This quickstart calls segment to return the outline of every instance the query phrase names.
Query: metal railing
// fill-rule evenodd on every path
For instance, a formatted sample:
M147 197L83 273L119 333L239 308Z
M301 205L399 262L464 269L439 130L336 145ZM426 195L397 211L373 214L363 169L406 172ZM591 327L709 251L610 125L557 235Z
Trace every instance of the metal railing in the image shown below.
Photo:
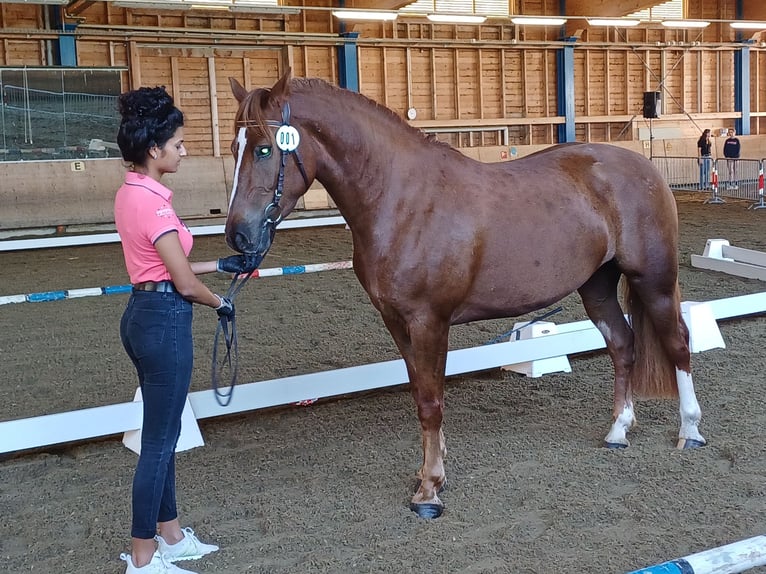
M707 203L725 203L724 197L757 202L749 207L755 209L766 208L764 201L764 167L766 167L766 159L742 159L730 160L726 158L707 158L672 156L653 157L652 161L661 173L673 191L697 191L710 193Z

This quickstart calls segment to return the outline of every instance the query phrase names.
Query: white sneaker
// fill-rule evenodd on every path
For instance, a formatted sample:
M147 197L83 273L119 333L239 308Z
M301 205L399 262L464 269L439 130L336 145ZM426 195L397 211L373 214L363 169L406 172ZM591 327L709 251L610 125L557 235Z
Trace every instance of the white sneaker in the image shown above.
M155 536L155 539L158 543L158 551L163 555L165 559L171 562L198 559L205 555L220 550L217 545L203 543L197 538L192 529L187 527L181 529L184 534L184 538L176 544L170 545L159 535Z
M132 556L124 553L119 557L127 563L126 574L198 574L193 571L182 569L173 564L158 552L155 552L150 563L140 568L135 566L132 561Z

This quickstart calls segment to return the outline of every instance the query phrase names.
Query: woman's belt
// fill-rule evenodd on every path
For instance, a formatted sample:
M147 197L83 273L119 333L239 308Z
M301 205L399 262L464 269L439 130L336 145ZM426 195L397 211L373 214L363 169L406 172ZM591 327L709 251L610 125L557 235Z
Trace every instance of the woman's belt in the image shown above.
M134 291L164 292L176 292L176 289L174 285L171 281L161 281L157 282L151 281L147 281L131 285Z

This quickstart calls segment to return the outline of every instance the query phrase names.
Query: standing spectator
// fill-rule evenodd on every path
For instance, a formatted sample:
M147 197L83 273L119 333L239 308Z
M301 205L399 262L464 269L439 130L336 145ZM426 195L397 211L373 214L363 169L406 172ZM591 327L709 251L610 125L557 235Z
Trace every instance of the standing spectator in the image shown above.
M738 190L737 169L737 161L740 156L740 148L741 150L740 140L736 137L734 128L729 128L727 134L727 138L724 143L723 150L724 157L727 158L728 182L728 190Z
M711 130L705 128L697 142L698 154L698 162L700 174L699 189L710 189L710 175L712 162L711 149L712 151Z
M183 115L163 87L134 89L119 96L119 110L122 117L117 139L124 160L131 164L124 183L117 192L114 207L116 227L121 240L125 262L133 288L120 324L122 343L136 370L143 400L143 417L140 454L133 479L132 498L132 552L121 556L127 563L126 574L194 574L175 565L175 561L196 559L219 549L217 545L201 543L191 528L181 528L176 503L175 450L181 427L181 417L191 380L193 359L192 304L196 303L216 310L219 316L234 318L234 308L230 300L214 294L198 279L197 274L219 271L234 273L248 272L256 266L241 254L212 261L190 263L187 258L192 248L193 236L177 215L172 204L172 191L159 182L163 175L176 172L186 152L184 142Z

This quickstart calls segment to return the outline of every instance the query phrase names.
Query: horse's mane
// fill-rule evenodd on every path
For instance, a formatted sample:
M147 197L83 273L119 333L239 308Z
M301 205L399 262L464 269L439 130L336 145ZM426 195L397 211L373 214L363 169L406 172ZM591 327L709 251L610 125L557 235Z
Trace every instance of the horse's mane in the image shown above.
M392 123L433 145L442 146L453 149L449 144L439 141L434 134L429 134L412 126L395 112L360 93L342 89L319 78L305 78L297 77L291 79L289 89L292 94L311 94L324 93L329 95L334 99L345 99L356 105L363 107L368 114L374 114L382 118L386 122ZM261 111L266 106L271 90L260 88L248 93L235 119L235 125L245 125L258 128L263 134L267 134L266 123Z

